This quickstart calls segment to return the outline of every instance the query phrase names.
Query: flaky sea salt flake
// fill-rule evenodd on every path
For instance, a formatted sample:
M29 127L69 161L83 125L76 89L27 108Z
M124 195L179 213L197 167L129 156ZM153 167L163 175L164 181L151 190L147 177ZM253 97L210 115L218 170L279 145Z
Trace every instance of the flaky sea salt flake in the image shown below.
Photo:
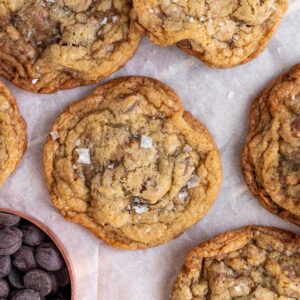
M140 214L144 213L150 210L149 209L146 205L135 205L137 206L132 206L132 209L136 212L134 213Z
M77 154L78 152L79 157L77 161L78 163L85 164L91 164L91 162L89 150L88 148L79 148L81 149L76 149Z
M36 79L32 79L32 84L34 85L40 80L38 79L34 78Z
M59 137L59 135L58 131L51 131L50 134L53 140L57 140Z
M187 190L183 189L185 190L181 190L178 195L180 201L184 202L188 196L188 194Z
M153 146L152 143L152 138L148 136L142 135L141 138L140 147L145 149L149 149Z
M200 177L196 175L192 175L192 176L188 182L187 184L187 188L189 189L194 188L198 186L199 186L200 182Z
M189 145L187 143L183 149L185 152L191 152L192 151L192 147Z
M82 143L81 142L80 139L76 139L75 141L75 145L78 146Z

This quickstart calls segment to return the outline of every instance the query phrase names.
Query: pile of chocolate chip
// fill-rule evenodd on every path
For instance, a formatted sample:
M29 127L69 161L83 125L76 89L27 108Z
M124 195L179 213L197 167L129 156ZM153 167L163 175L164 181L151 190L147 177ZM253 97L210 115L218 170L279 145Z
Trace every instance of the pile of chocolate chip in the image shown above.
M0 212L0 300L8 299L11 300L67 300L71 299L71 293L69 276L67 267L59 250L47 235L37 227L31 223L15 215Z

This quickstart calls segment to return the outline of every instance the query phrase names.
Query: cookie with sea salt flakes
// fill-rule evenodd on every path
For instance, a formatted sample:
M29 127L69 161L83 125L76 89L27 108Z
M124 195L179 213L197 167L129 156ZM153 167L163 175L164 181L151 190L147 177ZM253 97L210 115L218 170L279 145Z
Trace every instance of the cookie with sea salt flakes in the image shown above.
M207 64L213 67L226 68L231 67L245 63L251 60L260 54L266 46L279 25L282 17L288 6L288 0L196 0L133 0L135 12L137 13L138 21L144 29L145 28L151 41L161 46L166 46L175 44L183 51L198 58Z
M2 186L6 178L14 172L18 165L25 151L27 143L26 140L26 126L25 122L19 112L17 104L13 96L5 85L0 81L0 187ZM10 220L6 220L7 222Z
M242 158L242 166L246 182L251 192L259 199L261 203L266 209L282 218L294 223L300 226L300 65L296 65L289 73L281 76L272 82L252 104L250 111L250 127L246 142L243 149Z
M171 299L176 300L217 299L250 299L265 300L272 299L285 300L300 299L300 291L299 287L300 277L299 271L300 255L300 237L291 232L269 227L249 226L237 230L224 233L217 236L210 240L203 243L191 250L187 257L184 265L176 280Z
M42 93L52 93L58 90L67 89L93 83L107 77L124 65L134 54L139 44L143 34L141 28L136 24L135 17L132 11L132 0L30 0L26 1L22 0L8 1L0 1L0 74L22 89Z
M157 80L144 77L124 77L109 82L99 87L88 97L69 106L57 119L47 140L44 151L44 161L45 175L52 202L61 212L68 219L81 224L110 244L118 247L130 249L145 248L162 244L178 236L204 216L212 205L219 191L222 175L220 154L208 130L190 114L184 111L181 101L171 89Z

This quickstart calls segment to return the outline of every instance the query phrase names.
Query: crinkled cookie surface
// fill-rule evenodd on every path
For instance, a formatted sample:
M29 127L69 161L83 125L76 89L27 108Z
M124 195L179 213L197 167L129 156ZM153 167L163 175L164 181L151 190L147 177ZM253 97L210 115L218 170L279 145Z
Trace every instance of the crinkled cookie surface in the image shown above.
M283 218L300 225L300 65L296 65L289 73L279 77L254 101L251 107L250 120L250 128L242 157L242 164L246 181L252 193L257 196L265 208Z
M0 74L21 88L36 92L49 93L98 81L110 75L126 63L135 52L142 37L142 32L136 25L132 11L132 2L128 0L38 0L0 0Z
M189 54L196 56L204 62L214 67L230 67L245 63L254 58L263 51L269 40L278 26L284 12L286 11L288 4L288 0L133 0L135 10L137 14L139 23L146 29L151 41L159 45L164 46L171 45L177 43L178 47Z
M145 248L164 243L176 237L206 214L218 194L222 178L221 161L218 150L207 129L188 113L184 111L180 100L174 92L162 83L153 79L142 77L126 77L111 81L97 88L92 95L68 107L57 119L45 146L44 163L46 178L52 201L65 217L83 225L92 231L99 237L112 245L130 249Z
M5 85L0 81L0 185L1 187L5 180L16 168L21 159L26 148L26 126L25 122L21 116L18 109L17 105L13 96Z
M198 300L202 299L219 300L229 300L233 299L240 300L295 300L300 299L300 238L292 233L273 228L265 227L250 226L238 230L221 234L211 240L201 244L190 252L174 286L172 300Z

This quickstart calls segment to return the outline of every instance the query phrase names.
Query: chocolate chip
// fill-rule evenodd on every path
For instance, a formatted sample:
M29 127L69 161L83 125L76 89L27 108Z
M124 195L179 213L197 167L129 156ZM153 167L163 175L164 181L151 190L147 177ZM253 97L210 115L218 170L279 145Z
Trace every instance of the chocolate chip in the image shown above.
M21 289L25 288L25 287L23 279L23 275L20 271L13 267L11 271L8 276L8 280L11 286L17 289Z
M20 219L18 216L6 213L0 212L0 224L1 226L5 226L10 227L8 226L13 226L19 223Z
M11 270L12 266L11 265L11 261L10 256L0 256L0 278L2 278L8 275Z
M24 281L26 288L34 290L38 292L41 296L45 296L49 294L52 290L52 280L50 276L47 272L38 269L34 269L26 273L24 277Z
M70 280L68 270L66 266L62 267L59 271L55 272L55 274L57 278L58 284L61 287L63 287L69 284L70 282Z
M36 246L40 244L45 240L46 236L39 228L33 225L29 224L21 227L21 230L23 234L23 243L29 246Z
M37 266L34 255L34 248L28 246L24 246L22 245L18 251L13 255L14 259L13 259L12 263L16 268L22 272L26 272L37 267Z
M64 264L63 259L60 254L60 253L56 247L53 243L41 243L43 244L39 245L35 252L35 259L39 266L48 271L56 271L60 270L63 266Z
M9 286L6 280L2 279L0 279L0 297L4 297L4 298L8 297L10 289L9 290Z
M58 280L55 274L51 272L49 273L48 273L51 279L52 283L52 287L51 294L54 294L58 292L59 286L58 284Z
M22 243L22 233L19 229L12 227L7 227L9 228L4 228L0 229L0 254L1 256L10 255L16 252L20 247Z
M33 290L27 289L25 289L20 291L16 293L15 293L11 299L12 300L40 300L42 299L39 294L39 293Z

